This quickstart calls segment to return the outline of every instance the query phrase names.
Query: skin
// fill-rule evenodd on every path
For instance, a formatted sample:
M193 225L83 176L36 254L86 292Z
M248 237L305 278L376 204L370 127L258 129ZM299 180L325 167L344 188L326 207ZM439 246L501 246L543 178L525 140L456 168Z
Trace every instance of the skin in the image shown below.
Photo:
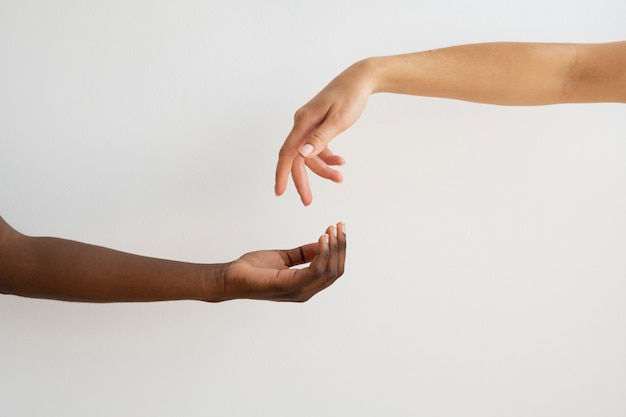
M136 302L178 300L194 300L217 302L235 299L249 299L302 302L334 283L344 272L346 249L345 225L341 223L329 227L316 243L312 243L288 250L262 250L248 253L231 262L214 264L197 264L145 257L87 244L58 238L26 236L13 229L0 216L0 292L19 296L83 302ZM309 262L309 267L291 268Z
M364 59L352 65L334 79L312 99L295 113L293 127L280 150L276 171L275 193L280 196L285 192L290 173L304 206L312 203L312 197L306 168L324 178L337 182L342 182L342 174L331 166L343 165L345 159L332 153L328 146L329 142L357 121L364 109L370 95L381 92L445 98L481 103L516 106L530 106L567 103L626 102L626 41L597 44L498 43L465 45L408 54Z

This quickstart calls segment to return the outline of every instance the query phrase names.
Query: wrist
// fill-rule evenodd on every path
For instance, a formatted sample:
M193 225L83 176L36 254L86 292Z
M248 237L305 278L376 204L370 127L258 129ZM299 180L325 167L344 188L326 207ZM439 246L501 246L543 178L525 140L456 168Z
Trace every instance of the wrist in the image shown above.
M232 299L234 297L226 295L226 277L227 271L231 263L221 263L219 264L210 264L202 265L200 280L201 280L201 288L202 300L208 302L219 302Z
M380 56L382 57L371 57L359 62L362 67L362 71L366 73L368 78L371 80L371 93L392 92L392 82L393 80L391 76L393 73L390 60L393 57Z
M370 77L375 80L373 93L419 94L424 92L424 86L427 85L425 80L427 61L427 57L421 53L373 57L367 59L368 70L371 74Z
M364 92L370 95L380 91L379 86L381 81L380 77L380 73L378 66L377 58L366 58L351 65L345 72L349 77L350 81L353 85L363 86Z

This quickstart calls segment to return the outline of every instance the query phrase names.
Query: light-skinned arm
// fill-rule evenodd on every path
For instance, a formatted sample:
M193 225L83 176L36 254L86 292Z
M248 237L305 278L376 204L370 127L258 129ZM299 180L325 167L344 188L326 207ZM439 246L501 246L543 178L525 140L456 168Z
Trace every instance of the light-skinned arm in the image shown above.
M344 271L346 244L345 227L342 223L329 227L316 243L311 243L291 250L266 250L251 252L232 262L213 264L198 264L145 257L69 240L46 237L30 237L17 232L0 217L0 292L19 296L85 302L136 302L178 300L196 300L214 302L236 299L250 299L304 302L334 282ZM309 266L299 269L290 267L311 262Z
M525 106L567 103L626 102L626 41L596 44L519 43L491 43L464 45L401 55L368 58L354 64L341 73L314 97L295 113L294 125L280 150L276 172L275 193L280 196L285 192L290 172L303 204L308 205L313 201L307 177L306 166L317 175L341 183L342 175L331 166L344 164L343 158L332 153L328 147L329 142L357 121L364 109L370 95L381 92L445 98L500 105Z

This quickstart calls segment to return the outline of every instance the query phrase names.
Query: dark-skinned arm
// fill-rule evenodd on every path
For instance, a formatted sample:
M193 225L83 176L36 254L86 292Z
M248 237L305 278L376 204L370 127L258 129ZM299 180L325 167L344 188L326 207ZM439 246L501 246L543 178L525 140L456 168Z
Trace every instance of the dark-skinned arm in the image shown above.
M26 236L13 229L0 216L0 292L19 296L85 302L136 302L178 300L197 300L215 302L241 298L280 301L305 301L334 282L344 272L346 242L344 224L329 227L317 242L288 250L266 250L251 252L232 262L211 264L190 263L140 256L97 246L59 238ZM291 267L307 263L311 265L300 269Z

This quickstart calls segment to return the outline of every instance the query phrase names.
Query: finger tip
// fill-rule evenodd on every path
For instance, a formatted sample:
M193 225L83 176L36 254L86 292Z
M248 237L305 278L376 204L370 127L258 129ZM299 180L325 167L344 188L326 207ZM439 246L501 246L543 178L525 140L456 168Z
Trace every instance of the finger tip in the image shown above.
M284 183L283 185L281 181L276 181L274 187L274 192L276 196L280 196L285 192L286 186Z
M305 207L307 207L311 205L312 201L312 196L307 194L303 195L301 195L301 201Z

